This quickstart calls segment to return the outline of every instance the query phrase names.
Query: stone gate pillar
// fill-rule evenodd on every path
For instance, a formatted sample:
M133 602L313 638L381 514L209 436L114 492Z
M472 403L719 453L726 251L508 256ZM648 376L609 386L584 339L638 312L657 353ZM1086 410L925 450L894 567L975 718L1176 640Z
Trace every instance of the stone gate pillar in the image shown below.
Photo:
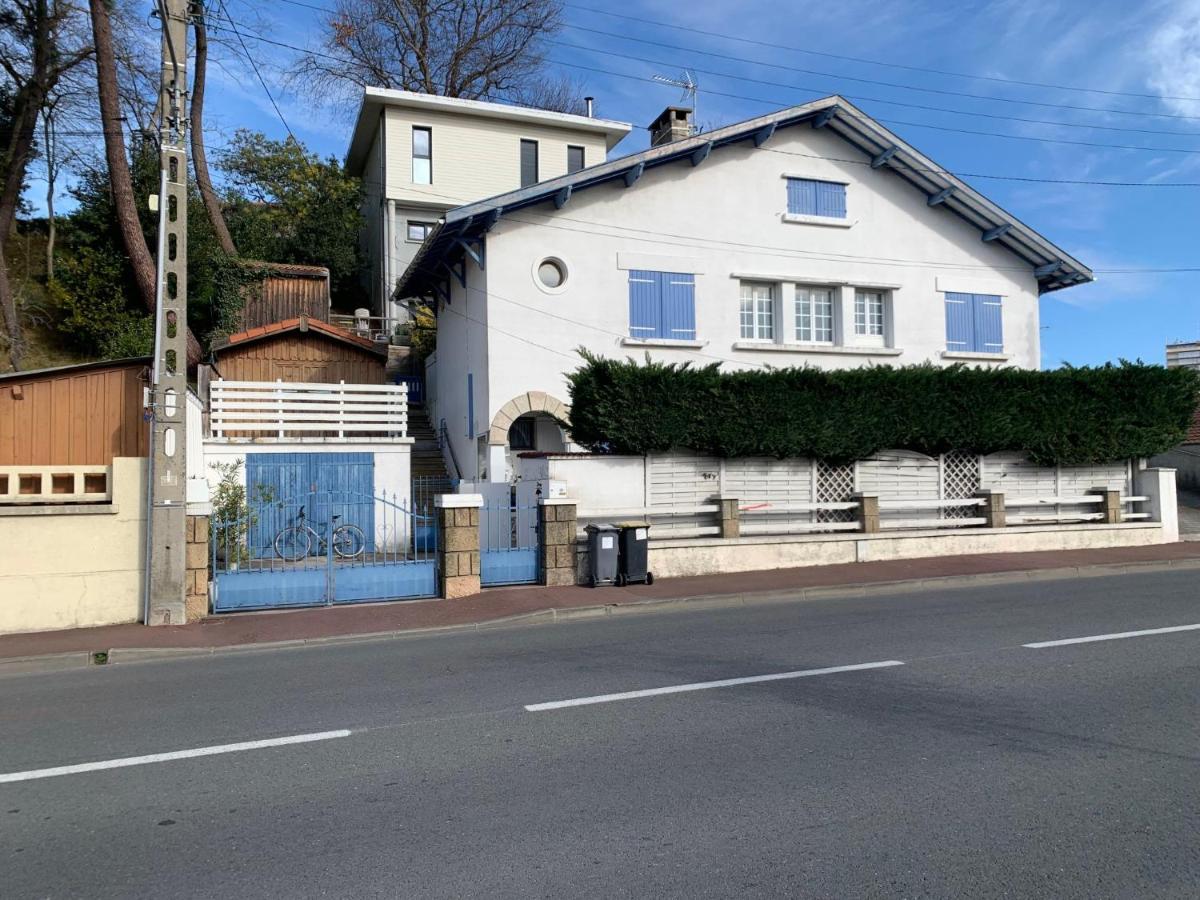
M441 598L452 599L480 593L480 509L483 505L483 497L479 494L443 494L435 497L435 507L438 518L438 570Z

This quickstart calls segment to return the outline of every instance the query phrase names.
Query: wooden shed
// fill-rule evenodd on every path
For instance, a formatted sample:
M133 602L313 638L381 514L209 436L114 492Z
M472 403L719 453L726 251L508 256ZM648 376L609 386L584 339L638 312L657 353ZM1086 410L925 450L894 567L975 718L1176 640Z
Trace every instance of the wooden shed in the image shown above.
M276 263L251 260L239 260L240 264L262 280L257 279L245 290L245 303L238 320L240 329L251 329L302 316L314 320L329 322L331 301L329 269L319 266Z
M151 357L147 357L0 374L0 466L111 465L114 457L144 457L148 455L148 427L143 418L143 388L147 385Z
M240 381L281 381L296 383L326 383L385 384L387 347L326 322L301 316L245 330L214 343L212 347L214 377Z

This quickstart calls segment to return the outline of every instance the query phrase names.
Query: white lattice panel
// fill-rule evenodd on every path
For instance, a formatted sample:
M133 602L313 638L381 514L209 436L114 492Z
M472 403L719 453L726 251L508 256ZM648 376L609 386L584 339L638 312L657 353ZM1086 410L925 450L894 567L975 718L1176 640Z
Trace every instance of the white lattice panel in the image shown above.
M821 460L817 462L816 473L817 478L816 497L819 502L844 502L850 500L855 490L855 471L853 463L834 464ZM816 513L816 521L832 523L853 521L856 516L855 510L821 510Z
M980 461L978 455L961 451L952 451L941 456L943 499L967 499L973 497L980 489ZM971 507L947 507L942 510L943 518L970 518L978 515L978 509Z

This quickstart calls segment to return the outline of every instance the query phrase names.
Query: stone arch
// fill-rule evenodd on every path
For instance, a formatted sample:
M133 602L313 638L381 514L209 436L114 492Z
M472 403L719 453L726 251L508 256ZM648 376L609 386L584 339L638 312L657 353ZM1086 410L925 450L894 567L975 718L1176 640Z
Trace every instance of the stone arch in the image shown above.
M508 433L512 424L518 417L530 413L544 413L555 419L565 428L569 425L569 407L559 399L540 391L531 391L513 398L501 408L493 419L489 431L489 445L507 445Z

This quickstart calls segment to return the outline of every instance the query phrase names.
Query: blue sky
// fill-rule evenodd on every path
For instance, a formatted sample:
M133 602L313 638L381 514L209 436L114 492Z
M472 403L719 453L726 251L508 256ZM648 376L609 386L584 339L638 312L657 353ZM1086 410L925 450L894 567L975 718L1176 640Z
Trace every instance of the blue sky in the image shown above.
M1130 3L1126 0L997 0L986 2L843 0L831 3L633 0L615 5L602 0L566 0L566 26L548 55L597 98L597 114L645 125L681 92L643 79L691 68L700 83L699 118L705 126L718 126L832 93L842 93L951 171L1047 179L1200 184L1200 100L1200 87L1200 0ZM1095 269L1200 267L1200 187L1112 187L967 178L981 191ZM1200 272L1101 274L1097 283L1047 295L1042 299L1043 365L1092 364L1123 357L1162 362L1166 341L1200 338ZM318 153L344 155L351 113L327 109L281 82L293 51L256 41L253 33L303 46L314 41L320 12L288 0L224 0L250 47L259 51L260 68L293 132ZM287 134L251 69L228 48L215 48L205 123L214 149L239 125L280 137ZM776 49L650 23L659 22L798 48ZM823 56L801 50L997 79L959 77ZM637 130L616 149L620 155L645 148L646 131ZM1091 88L1094 92L1010 84L1012 80ZM903 103L973 112L975 116L895 105ZM937 129L965 129L1013 136L1004 138ZM1065 140L1152 150L1052 143ZM1048 120L1063 125L1020 122L994 116ZM587 8L611 10L643 21L597 13ZM332 5L332 0L304 0L314 6ZM963 92L983 99L932 92Z

